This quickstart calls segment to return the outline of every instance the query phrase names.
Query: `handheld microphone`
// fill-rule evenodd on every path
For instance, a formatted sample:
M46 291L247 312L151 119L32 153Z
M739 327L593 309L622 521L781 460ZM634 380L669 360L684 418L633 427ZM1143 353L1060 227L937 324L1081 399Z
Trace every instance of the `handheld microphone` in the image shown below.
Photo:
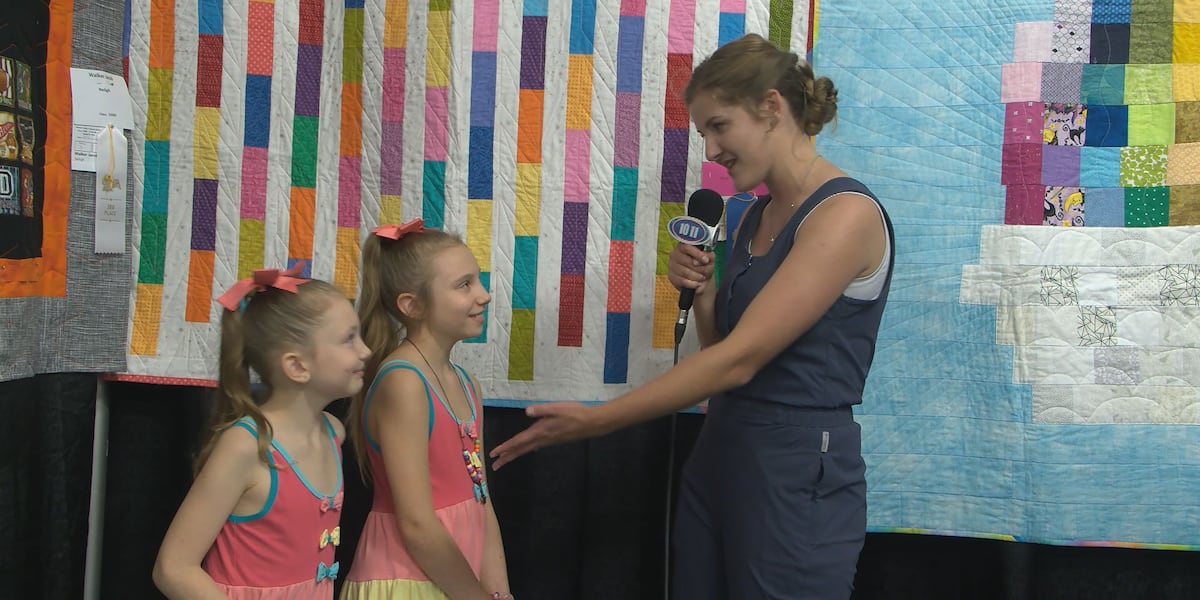
M675 217L668 224L669 233L679 242L702 247L705 252L712 252L720 224L725 212L725 202L720 194L710 189L701 188L693 192L687 203L687 216ZM666 513L668 525L664 541L665 570L669 569L671 560L670 527L674 470L676 414L672 413L670 420L670 443L667 462ZM678 364L680 344L686 328L689 312L693 304L695 291L691 288L682 288L678 303L679 311L674 330L674 361ZM670 591L664 589L664 597Z
M702 188L693 192L687 203L687 216L673 218L667 226L672 236L682 243L700 246L707 252L711 252L716 240L718 227L725 209L724 201L721 195L713 190ZM693 304L695 289L685 288L680 291L678 305L679 311L675 327L675 341L678 346L686 327L689 312Z

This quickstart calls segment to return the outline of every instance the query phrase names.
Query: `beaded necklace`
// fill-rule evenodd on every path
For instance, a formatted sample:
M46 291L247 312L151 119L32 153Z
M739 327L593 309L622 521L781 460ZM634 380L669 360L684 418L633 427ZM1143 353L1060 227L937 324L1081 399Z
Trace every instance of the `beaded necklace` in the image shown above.
M481 459L482 449L476 424L476 413L474 403L464 387L464 391L471 409L471 419L464 423L455 413L449 403L446 389L441 380L439 375L425 356L417 344L410 339L404 339L416 350L433 375L437 383L439 400L458 428L462 454L467 472L473 484L473 490L476 501L483 503L487 503L488 493L487 486L483 476L483 464ZM468 439L471 446L468 450Z

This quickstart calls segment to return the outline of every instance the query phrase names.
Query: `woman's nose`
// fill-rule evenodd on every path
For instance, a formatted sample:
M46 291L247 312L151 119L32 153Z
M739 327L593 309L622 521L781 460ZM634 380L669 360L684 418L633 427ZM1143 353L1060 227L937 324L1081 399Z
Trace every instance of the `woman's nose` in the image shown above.
M705 146L705 156L708 161L715 161L721 155L721 150L718 144L711 139L705 138L704 142Z

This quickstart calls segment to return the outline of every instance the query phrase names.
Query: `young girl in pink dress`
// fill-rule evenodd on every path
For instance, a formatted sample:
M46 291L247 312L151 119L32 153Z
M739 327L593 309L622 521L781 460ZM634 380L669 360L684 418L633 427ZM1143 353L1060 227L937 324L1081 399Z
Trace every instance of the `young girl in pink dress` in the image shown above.
M374 353L366 371L372 385L352 400L348 421L356 456L374 486L374 499L341 594L341 600L464 600L511 599L499 526L488 495L482 460L482 416L478 382L450 360L451 349L458 341L480 335L490 295L480 280L480 269L469 249L458 238L437 230L427 230L420 220L377 228L363 244L362 290L358 305L365 340ZM398 341L398 326L404 326L405 337Z
M371 353L360 337L357 315L342 291L326 282L298 278L295 271L262 270L236 284L219 299L225 310L222 320L219 383L212 436L200 456L197 476L162 543L154 570L154 582L169 599L299 600L332 600L339 567L333 556L340 539L339 519L342 502L341 442L345 435L341 423L323 410L331 401L357 393L362 388L365 363ZM267 389L260 404L252 397L249 368L260 376Z

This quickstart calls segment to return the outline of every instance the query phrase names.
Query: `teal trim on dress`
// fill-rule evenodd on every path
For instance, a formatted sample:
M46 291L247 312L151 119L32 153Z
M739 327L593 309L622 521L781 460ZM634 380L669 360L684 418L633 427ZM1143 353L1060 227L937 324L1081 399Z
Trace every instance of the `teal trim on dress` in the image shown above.
M271 464L268 465L270 476L270 487L268 495L263 507L256 513L249 515L238 515L230 514L227 520L232 523L243 523L253 521L266 516L273 505L278 491L278 474L277 467ZM240 426L247 431L257 439L259 435L255 428L253 420L248 417L244 417L236 421L232 426Z
M471 411L471 417L464 423L474 423L477 417L476 404L476 395L474 392L474 387L464 369L458 365L452 363L452 366L455 370L458 376L459 382L468 400ZM461 434L462 433L464 421L456 417L453 411L448 405L448 401L438 394L438 399L447 413L456 424Z
M432 402L432 389L423 372L409 361L399 359L395 359L382 364L365 396L362 417L362 425L368 442L377 452L381 452L381 448L376 440L371 436L367 421L367 416L371 400L377 386L387 372L398 368L413 371L420 377L426 390L429 417L428 422L428 435L432 434L434 423L434 416Z
M273 439L271 444L281 455L295 473L301 482L316 498L324 500L332 500L342 488L342 462L338 454L336 435L331 423L326 418L324 419L331 448L334 454L337 472L337 482L331 494L324 494L317 490L304 475L302 471L278 441Z
M464 388L469 392L468 396L473 406L480 401L478 391L475 386L474 382L464 368L455 363L451 363L454 368L460 373L460 379L462 379L469 388Z

